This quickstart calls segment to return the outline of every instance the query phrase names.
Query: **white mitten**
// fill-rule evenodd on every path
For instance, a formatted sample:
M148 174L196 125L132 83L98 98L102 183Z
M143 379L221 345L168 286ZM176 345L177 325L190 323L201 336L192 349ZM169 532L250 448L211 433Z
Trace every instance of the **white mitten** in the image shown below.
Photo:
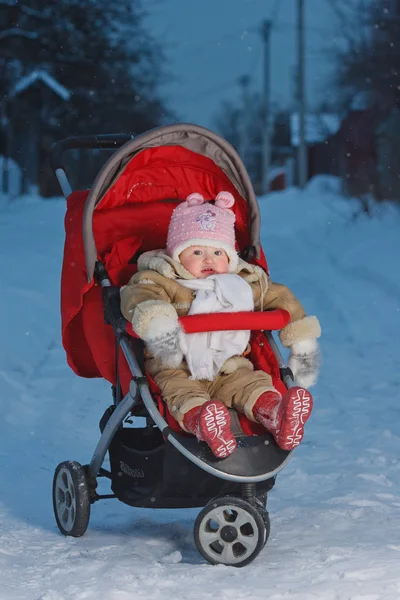
M147 347L154 357L160 360L165 368L177 368L183 359L183 353L185 350L183 331L177 320L165 315L164 316L154 317L151 321L147 329L144 339Z
M303 387L308 388L316 383L319 371L320 363L320 354L319 345L316 339L307 339L293 343L290 349L290 354L288 364L294 375L295 383Z

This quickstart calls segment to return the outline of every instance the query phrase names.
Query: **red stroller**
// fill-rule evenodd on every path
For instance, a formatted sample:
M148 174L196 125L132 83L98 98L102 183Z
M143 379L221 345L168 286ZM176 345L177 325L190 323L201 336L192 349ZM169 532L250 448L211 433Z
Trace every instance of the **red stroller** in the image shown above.
M157 128L139 136L115 135L69 138L55 145L52 152L52 164L68 203L65 221L66 236L61 289L62 337L69 364L76 374L85 377L103 377L112 384L113 401L100 420L101 436L90 462L84 466L72 461L62 462L56 469L53 485L53 506L58 527L64 535L79 537L86 532L90 515L90 505L100 499L115 497L130 506L160 508L204 507L195 521L194 540L199 551L209 563L242 566L252 562L268 540L270 525L266 504L267 494L274 485L276 475L287 463L291 453L280 449L265 430L231 410L233 430L238 442L236 451L226 459L217 460L205 444L182 431L166 410L156 385L144 371L142 344L120 312L119 290L135 272L138 255L145 251L165 247L168 224L173 209L194 190L212 199L220 190L228 190L235 196L236 234L241 255L248 261L268 269L259 241L259 212L256 197L244 166L232 146L211 131L193 125L179 124ZM271 332L282 328L290 321L287 311L276 310L262 313L240 313L181 317L181 323L186 332L241 329L252 330L250 358L255 367L271 374L275 387L282 392L294 384L291 372L285 365ZM98 174L90 191L72 191L62 163L64 151L79 148L117 148ZM111 483L112 494L102 496L96 492L98 477L107 477ZM128 426L139 417L145 417L145 426ZM108 450L111 470L102 467Z

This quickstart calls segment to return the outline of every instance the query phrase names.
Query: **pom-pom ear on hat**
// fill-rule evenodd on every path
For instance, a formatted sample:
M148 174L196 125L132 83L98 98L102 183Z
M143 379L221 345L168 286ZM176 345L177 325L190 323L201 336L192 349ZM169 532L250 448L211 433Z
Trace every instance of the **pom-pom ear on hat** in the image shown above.
M205 201L204 197L199 193L196 192L191 194L186 198L186 202L189 207L203 204Z
M234 197L230 192L226 191L222 191L217 194L217 195L215 199L215 205L221 208L229 209L230 208L234 205L235 201Z

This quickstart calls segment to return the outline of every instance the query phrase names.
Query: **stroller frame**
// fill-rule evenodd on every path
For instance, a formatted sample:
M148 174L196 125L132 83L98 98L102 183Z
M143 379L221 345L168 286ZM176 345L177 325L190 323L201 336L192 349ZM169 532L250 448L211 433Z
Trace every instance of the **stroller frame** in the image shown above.
M92 272L102 288L105 322L113 327L116 339L116 356L121 349L132 376L128 393L122 398L119 381L113 387L114 404L106 410L100 423L101 435L89 464L84 466L74 461L66 461L57 466L53 483L53 504L57 524L62 534L79 537L86 531L90 516L90 505L101 499L116 497L131 506L158 506L149 498L125 496L119 488L116 493L99 495L96 491L98 477L107 477L118 489L111 459L111 473L102 467L107 451L112 459L113 445L121 430L130 431L122 425L128 417L143 405L149 434L158 429L164 440L165 448L171 447L185 458L189 475L194 467L195 479L200 469L210 478L225 481L229 493L206 498L207 503L196 520L194 534L196 546L205 559L214 564L220 563L240 567L250 563L259 553L268 539L270 526L268 513L265 506L268 491L273 487L276 474L287 464L293 453L278 449L269 433L254 437L245 436L238 431L240 442L234 454L223 460L217 460L203 443L199 444L194 438L174 431L160 413L151 394L147 379L132 349L132 338L127 332L127 322L122 315L119 306L119 288L112 285L103 263L97 259ZM104 148L118 148L135 138L130 134L70 137L54 145L51 156L52 165L65 197L73 192L63 165L62 157L65 150L81 148L93 149ZM264 329L264 334L277 359L282 380L288 389L294 385L293 376L283 358L271 332ZM170 507L199 506L194 499L182 503L158 505ZM189 125L201 133L212 133L200 127ZM219 523L216 531L209 527L212 521ZM263 484L259 490L257 484Z

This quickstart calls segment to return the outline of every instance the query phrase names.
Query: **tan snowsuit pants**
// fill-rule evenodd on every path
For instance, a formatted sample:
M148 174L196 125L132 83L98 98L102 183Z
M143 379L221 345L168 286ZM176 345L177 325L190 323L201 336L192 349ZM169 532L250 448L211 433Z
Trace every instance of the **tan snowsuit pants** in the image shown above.
M160 389L162 397L166 402L170 412L184 430L183 423L184 414L196 406L200 406L210 399L218 400L228 407L233 408L246 415L250 420L255 421L252 411L255 403L260 395L273 387L271 376L263 371L255 371L245 367L239 368L232 373L226 374L218 374L213 381L189 379L190 373L184 360L177 369L166 369L152 376Z

